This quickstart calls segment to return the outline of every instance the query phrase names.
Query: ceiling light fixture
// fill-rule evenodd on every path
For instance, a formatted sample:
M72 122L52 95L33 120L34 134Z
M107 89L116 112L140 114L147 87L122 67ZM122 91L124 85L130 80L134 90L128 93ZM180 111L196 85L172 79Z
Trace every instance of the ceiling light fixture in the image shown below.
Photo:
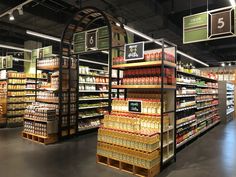
M224 67L225 65L224 61L222 64L221 62L221 66Z
M20 6L17 8L19 15L23 15L24 14L23 10L23 6Z
M0 43L0 48L5 48L14 50L28 52L32 52L32 50L21 48L7 45L1 44Z
M29 30L26 31L27 34L42 38L52 40L57 42L61 42L61 39L59 38L44 34L36 32Z
M235 0L229 0L231 4L231 6L235 7L236 5Z
M15 19L13 15L13 12L12 12L10 13L9 14L9 21L14 21Z
M231 66L231 62L227 65L230 66Z
M132 28L125 25L124 24L124 29L139 36L144 38L150 41L152 41L159 45L163 45L162 44L161 42L146 35ZM192 60L201 64L207 67L209 67L209 65L189 55L181 51L177 50L177 53L190 59L191 60ZM122 26L118 23L116 23L117 26ZM167 47L167 45L164 46Z

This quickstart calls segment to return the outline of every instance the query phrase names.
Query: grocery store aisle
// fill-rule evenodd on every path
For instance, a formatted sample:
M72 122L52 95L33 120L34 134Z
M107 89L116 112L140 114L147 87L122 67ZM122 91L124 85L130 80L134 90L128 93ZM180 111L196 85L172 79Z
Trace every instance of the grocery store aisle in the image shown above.
M113 176L118 177L131 177L132 175L97 164L95 156L96 152L96 141L97 137L95 133L84 135L66 142L47 146L41 145L25 140L20 137L20 129L6 129L0 131L0 176L7 177L73 177L77 176L82 177L109 177ZM177 154L177 162L168 167L159 177L236 177L236 121L232 121L227 126L219 125L185 148Z
M191 144L185 148L177 154L177 162L168 167L159 177L235 177L236 175L236 121L232 121L226 125L221 124L211 130L204 135L196 141Z

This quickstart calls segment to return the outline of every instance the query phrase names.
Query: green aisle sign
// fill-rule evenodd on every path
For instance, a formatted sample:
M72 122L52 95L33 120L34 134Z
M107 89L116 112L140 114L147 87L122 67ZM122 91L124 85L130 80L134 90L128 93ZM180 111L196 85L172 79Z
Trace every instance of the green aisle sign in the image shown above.
M232 7L226 7L224 8L218 9L205 12L188 16L184 17L183 20L183 42L184 44L197 42L204 41L219 39L223 38L234 37L236 36L236 30L234 30L234 27L236 23L236 13L234 8Z
M184 33L183 38L184 43L193 42L201 41L203 40L207 40L208 30L208 15L205 11L205 13L193 15L192 16L184 17L184 24L183 22L184 28Z

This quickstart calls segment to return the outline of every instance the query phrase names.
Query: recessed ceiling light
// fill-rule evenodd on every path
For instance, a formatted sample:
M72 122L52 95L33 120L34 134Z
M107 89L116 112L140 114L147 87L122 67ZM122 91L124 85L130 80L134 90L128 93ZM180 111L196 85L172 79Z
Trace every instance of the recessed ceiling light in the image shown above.
M225 65L224 61L222 64L221 62L221 66L224 67Z

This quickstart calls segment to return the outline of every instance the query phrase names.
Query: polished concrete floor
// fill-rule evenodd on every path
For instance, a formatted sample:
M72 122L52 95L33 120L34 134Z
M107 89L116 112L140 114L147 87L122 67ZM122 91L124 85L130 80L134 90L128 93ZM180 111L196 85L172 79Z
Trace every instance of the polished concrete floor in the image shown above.
M0 176L3 177L83 177L131 177L132 175L97 164L95 156L96 152L96 134L94 133L88 135L84 135L72 140L53 145L46 146L33 143L29 141L25 140L20 137L20 129L5 129L0 131ZM161 173L160 177L236 177L236 120L226 125L219 125L197 140L185 148L177 154L177 162L169 166L166 170Z

